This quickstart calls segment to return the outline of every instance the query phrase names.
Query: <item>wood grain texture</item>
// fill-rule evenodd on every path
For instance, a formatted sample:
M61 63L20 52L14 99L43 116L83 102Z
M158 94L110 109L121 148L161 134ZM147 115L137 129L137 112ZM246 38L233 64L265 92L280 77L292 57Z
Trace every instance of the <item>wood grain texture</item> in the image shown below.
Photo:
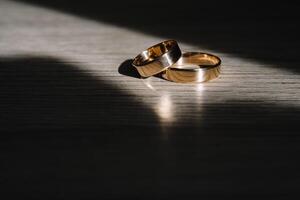
M238 31L245 36L230 38L230 28L223 27L224 35L215 33L214 25L210 27L213 33L204 30L197 40L191 35L167 34L171 32L178 32L178 27L171 25L167 28L162 22L156 25L162 33L158 34L132 25L114 23L114 18L95 18L40 5L5 0L0 2L0 128L1 139L0 160L1 193L19 197L28 197L40 199L88 199L92 198L113 199L135 198L140 199L222 199L227 197L243 199L285 199L299 194L300 178L299 164L300 140L299 118L300 114L300 83L298 42L284 38L273 43L271 39L263 43L255 42L247 37L247 29ZM218 55L222 60L222 74L218 79L204 84L177 84L155 77L141 80L130 65L130 60L146 48L169 37L177 38L182 50L207 52ZM290 50L282 55L274 47ZM201 33L201 27L194 26L195 33ZM291 21L287 26L293 30L295 26ZM249 30L256 22L249 20ZM119 21L128 19L119 16ZM214 43L211 34L219 43ZM264 26L257 21L258 28Z

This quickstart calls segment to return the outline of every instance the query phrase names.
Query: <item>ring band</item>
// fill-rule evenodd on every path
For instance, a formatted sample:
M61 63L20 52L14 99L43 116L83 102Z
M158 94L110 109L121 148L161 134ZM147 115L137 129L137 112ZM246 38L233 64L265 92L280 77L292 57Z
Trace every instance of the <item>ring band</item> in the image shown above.
M182 54L180 49L176 41L174 40L169 40L162 42L151 47L141 53L137 56L135 58L132 63L142 77L149 77L153 75L157 74L165 70L171 66L179 60Z
M166 79L170 81L182 83L201 82L205 82L217 78L220 74L221 61L220 58L214 55L205 53L195 52L186 52L188 53L183 53L181 57L176 64L166 70L162 76Z

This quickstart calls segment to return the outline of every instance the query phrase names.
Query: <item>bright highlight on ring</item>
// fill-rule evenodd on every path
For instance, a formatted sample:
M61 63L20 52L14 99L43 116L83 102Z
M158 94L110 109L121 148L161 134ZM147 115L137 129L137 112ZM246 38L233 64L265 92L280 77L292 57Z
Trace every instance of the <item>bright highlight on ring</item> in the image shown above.
M164 78L170 81L181 83L204 82L217 78L220 74L220 70L221 62L220 58L211 54L196 52L188 52L184 53L178 62L166 70L163 75Z

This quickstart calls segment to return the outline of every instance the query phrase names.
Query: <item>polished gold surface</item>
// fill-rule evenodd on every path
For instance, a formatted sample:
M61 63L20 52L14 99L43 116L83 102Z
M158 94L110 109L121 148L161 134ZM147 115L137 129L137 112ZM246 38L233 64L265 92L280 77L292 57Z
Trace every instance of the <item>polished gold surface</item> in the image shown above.
M178 62L171 67L166 70L163 75L164 78L170 81L182 83L201 82L205 82L214 79L218 77L220 73L221 59L216 56L209 54L205 53L193 52L189 52L182 54L182 57L178 61Z
M139 74L143 77L148 77L159 73L167 69L167 68L171 66L179 60L181 56L181 51L176 41L174 40L168 40L163 42L162 42L151 47L139 54L133 61L133 66L138 70Z

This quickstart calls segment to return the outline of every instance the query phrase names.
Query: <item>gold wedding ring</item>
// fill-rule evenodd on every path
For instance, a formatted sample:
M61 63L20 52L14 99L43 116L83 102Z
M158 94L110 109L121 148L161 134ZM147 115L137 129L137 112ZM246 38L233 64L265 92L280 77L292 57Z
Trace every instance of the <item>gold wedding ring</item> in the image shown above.
M219 76L220 72L221 61L219 57L211 54L195 52L186 52L188 53L183 53L181 58L177 62L166 70L162 76L166 79L170 81L182 83L201 82L205 82L216 78Z
M166 70L168 68L176 63L180 58L182 54L180 49L176 41L174 40L169 40L162 42L151 47L141 53L134 59L132 64L137 70L142 77L149 77L159 73Z

